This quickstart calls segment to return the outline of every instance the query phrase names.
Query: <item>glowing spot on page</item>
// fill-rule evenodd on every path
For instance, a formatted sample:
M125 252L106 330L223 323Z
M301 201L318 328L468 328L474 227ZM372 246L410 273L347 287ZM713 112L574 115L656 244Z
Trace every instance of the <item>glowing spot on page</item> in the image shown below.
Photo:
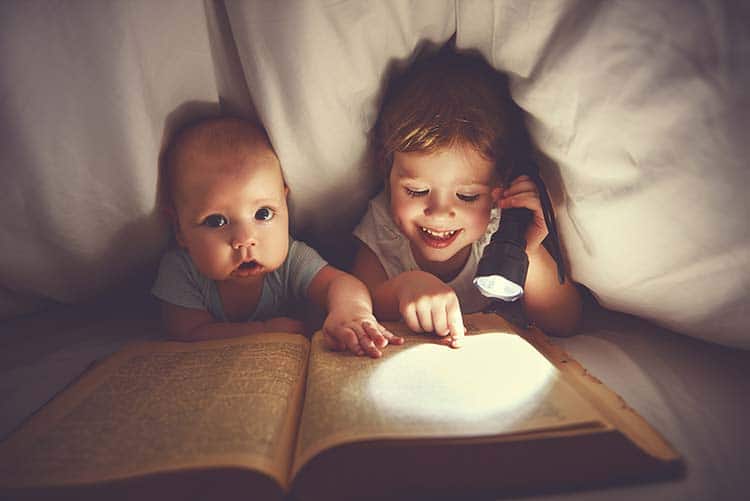
M492 419L497 418L519 420L532 410L526 404L541 392L546 392L555 368L530 345L518 336L501 333L487 333L465 337L461 348L455 349L431 343L421 344L408 348L384 361L372 378L369 390L379 404L400 415L414 419L431 421Z

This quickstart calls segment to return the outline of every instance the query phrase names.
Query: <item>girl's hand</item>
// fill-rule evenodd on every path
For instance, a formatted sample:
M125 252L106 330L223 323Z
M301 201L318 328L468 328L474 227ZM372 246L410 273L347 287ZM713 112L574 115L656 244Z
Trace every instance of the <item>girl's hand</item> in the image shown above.
M504 190L498 204L501 209L520 208L526 208L531 210L535 214L531 223L530 223L525 236L527 252L534 252L541 244L548 234L548 229L545 220L538 189L535 183L528 176L524 175L518 177L512 181L509 187Z
M432 274L420 271L414 271L405 273L399 276L400 280L397 290L397 296L400 314L408 327L415 332L433 332L443 338L442 342L454 348L460 346L460 341L465 333L465 329L459 302L454 290Z

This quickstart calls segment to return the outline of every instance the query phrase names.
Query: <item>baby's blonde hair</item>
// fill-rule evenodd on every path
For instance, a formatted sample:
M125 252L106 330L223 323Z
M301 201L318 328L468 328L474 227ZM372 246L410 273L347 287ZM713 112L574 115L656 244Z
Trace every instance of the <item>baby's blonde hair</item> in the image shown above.
M184 161L184 156L195 149L199 149L204 154L226 154L239 153L250 148L263 148L276 156L265 129L259 122L236 117L219 116L203 118L185 125L174 133L162 155L160 161L159 195L161 207L170 210L174 209L175 175L180 163Z

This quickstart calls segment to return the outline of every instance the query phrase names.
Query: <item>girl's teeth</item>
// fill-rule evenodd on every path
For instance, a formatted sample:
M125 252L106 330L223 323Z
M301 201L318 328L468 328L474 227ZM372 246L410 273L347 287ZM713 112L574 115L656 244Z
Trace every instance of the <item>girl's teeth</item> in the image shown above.
M448 238L452 236L456 233L457 230L445 231L442 232L438 231L431 230L427 228L423 227L420 227L422 231L431 236L438 238Z

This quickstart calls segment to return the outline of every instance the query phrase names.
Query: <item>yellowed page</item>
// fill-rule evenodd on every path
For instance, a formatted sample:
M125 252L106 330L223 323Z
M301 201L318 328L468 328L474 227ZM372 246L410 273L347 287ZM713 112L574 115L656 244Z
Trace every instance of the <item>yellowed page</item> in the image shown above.
M319 332L312 341L308 381L297 446L293 474L310 458L325 449L341 443L386 438L468 439L579 427L601 428L607 426L600 413L578 395L549 361L497 316L476 317L481 325L474 325L469 315L466 324L471 330L461 349L453 349L436 343L434 336L410 334L402 324L389 324L389 328L408 338L403 346L387 346L381 359L371 359L325 350Z
M104 361L38 413L0 447L0 486L57 485L87 483L126 478L156 472L206 467L247 466L267 473L285 486L290 465L292 444L300 408L309 347L309 341L300 335L273 333L228 340L193 343L140 343L132 345Z

